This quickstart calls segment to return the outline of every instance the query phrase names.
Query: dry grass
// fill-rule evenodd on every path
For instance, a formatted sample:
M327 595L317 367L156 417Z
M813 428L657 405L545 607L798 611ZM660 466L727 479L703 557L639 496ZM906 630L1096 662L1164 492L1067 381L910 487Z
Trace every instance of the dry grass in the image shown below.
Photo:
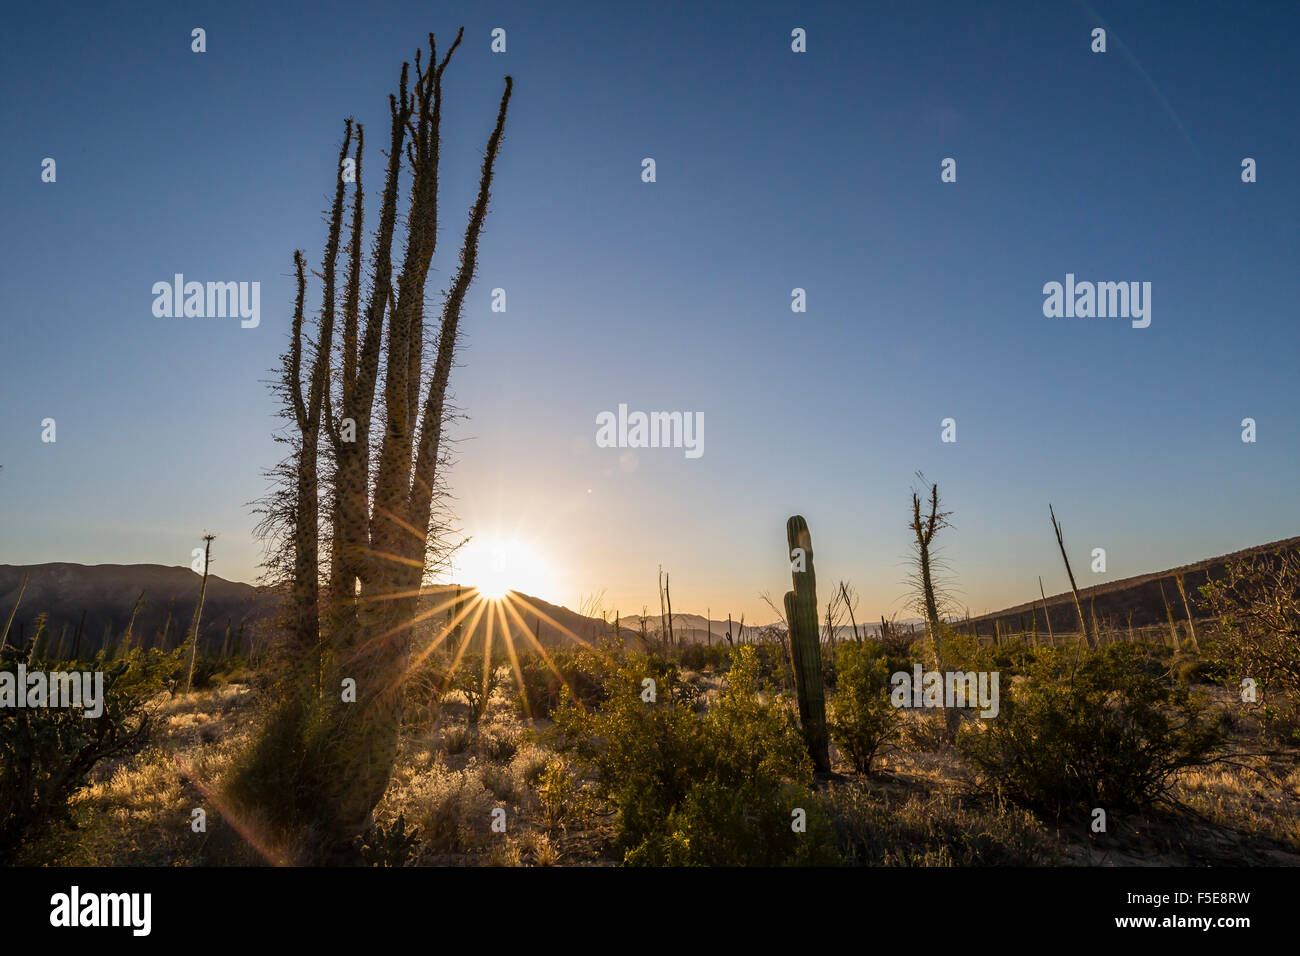
M974 791L970 771L943 738L943 715L907 712L899 742L883 754L872 778L855 777L845 761L836 761L837 776L821 784L821 796L848 862L882 865L980 865L1064 863L1082 865L1191 865L1245 863L1300 864L1300 755L1270 742L1253 715L1217 689L1213 705L1232 734L1233 756L1226 762L1181 776L1174 792L1183 809L1109 821L1108 834L1093 834L1084 826L1051 826ZM376 823L390 827L400 816L419 833L413 865L607 865L616 862L612 814L596 802L565 760L544 744L546 721L521 721L499 691L476 729L466 724L463 705L450 701L431 724L403 738L393 781L375 813ZM150 705L158 729L154 745L133 759L102 766L72 804L73 829L61 830L42 842L40 862L58 865L186 865L258 863L260 859L205 795L219 792L222 776L249 741L255 724L250 692L240 685L172 697L161 695ZM193 833L190 812L200 806L208 813L208 833ZM701 673L705 699L715 696L719 679ZM506 832L493 831L493 810L505 810Z
M221 827L219 814L200 789L211 790L249 739L250 725L244 717L250 702L248 687L229 684L218 689L170 697L164 693L149 704L157 742L130 760L108 762L96 768L89 786L78 792L71 801L71 827L54 832L41 846L44 862L60 866L144 865L193 865L208 862L221 843L212 839ZM207 832L195 833L191 826L193 809L207 813ZM242 854L234 862L252 861Z

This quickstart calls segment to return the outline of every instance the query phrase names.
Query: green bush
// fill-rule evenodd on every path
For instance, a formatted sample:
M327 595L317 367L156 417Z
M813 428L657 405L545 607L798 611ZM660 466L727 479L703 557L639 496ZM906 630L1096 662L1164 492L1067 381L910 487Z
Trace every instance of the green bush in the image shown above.
M1097 807L1108 809L1144 808L1166 797L1173 778L1182 770L1215 761L1222 732L1203 717L1202 710L1183 687L1172 687L1153 672L1163 670L1132 645L1114 643L1094 652L1076 647L1041 649L1022 683L1002 694L998 717L974 722L958 740L962 750L1012 801L1053 817Z
M890 662L878 644L847 642L838 648L838 684L831 698L830 734L836 745L859 773L869 774L873 762L885 744L894 737L898 729L900 714L890 701L890 677L893 672Z
M791 706L783 699L765 701L760 692L758 660L748 646L734 653L725 692L702 720L700 777L688 792L684 803L670 812L670 833L663 861L650 849L643 862L679 865L807 865L839 862L831 848L831 829L812 791L813 767ZM805 832L794 832L792 824L796 810L803 810Z
M1012 645L1010 641L1004 641L1002 645L983 644L973 635L962 632L944 624L941 634L941 642L943 650L943 668L947 670L973 671L1000 671L999 661L1011 662L1014 652L1023 645ZM909 660L929 666L930 662L923 654L923 649L929 646L929 641L915 643L909 651Z
M450 676L449 689L457 691L464 697L468 705L468 719L471 726L477 726L489 704L493 693L501 684L502 680L499 662L486 662L483 654L466 652L455 666Z
M1259 555L1227 564L1223 576L1199 588L1208 611L1216 618L1206 641L1207 674L1238 686L1244 678L1255 680L1266 715L1289 724L1300 723L1300 551L1282 554Z
M21 845L49 825L66 818L69 798L86 785L92 769L104 759L127 757L139 752L147 741L150 725L144 704L163 689L179 670L179 653L135 649L115 661L96 660L91 667L103 671L102 715L90 719L83 715L84 709L59 707L0 708L0 862L8 862ZM30 672L73 672L84 669L78 662L29 659L28 653L9 646L0 651L0 669L15 674L20 661Z
M642 701L642 680L653 675L655 659L633 652L605 678L605 700L596 707L586 707L574 700L565 687L554 715L562 747L590 765L596 776L601 795L617 808L621 843L629 852L648 841L660 840L667 830L669 811L684 800L699 760L699 722L688 708L675 704L668 693L657 692L654 705Z
M986 659L989 666L980 669L1000 672L1002 680L1008 680L1011 675L1023 673L1035 661L1037 649L1021 638L1007 638L1001 644L988 649L989 653Z
M730 665L730 649L726 643L720 641L713 644L698 643L685 645L680 652L679 658L682 665L687 668L698 671L711 670L717 672L726 671Z
M381 824L374 824L365 831L359 841L360 855L368 867L398 867L405 866L414 853L419 842L419 828L412 828L407 832L404 816L399 814L397 819L390 827L385 827Z
M787 700L765 700L760 692L758 655L752 647L735 648L724 694L702 719L696 716L684 701L659 687L653 704L643 699L644 678L667 678L671 689L672 663L633 653L609 677L606 702L586 711L568 699L555 711L564 746L592 765L600 794L616 807L625 862L634 865L767 865L834 862L829 826L812 794L813 767ZM795 833L791 825L797 808L806 812L806 832Z
M538 653L520 659L521 685L516 692L516 705L521 716L536 718L549 718L560 701L562 689L567 686L574 697L585 705L597 704L604 696L604 677L607 667L602 655L590 649L569 649L549 651L550 663Z
M443 695L448 684L448 675L446 662L438 652L426 652L423 657L414 656L403 687L403 701L402 716L404 728L408 733L419 733L431 728L437 719Z
M778 640L772 639L742 646L751 648L757 660L759 685L764 688L779 689L792 689L794 685L792 665L789 649Z
M574 776L561 757L553 756L547 760L538 779L536 788L540 805L540 819L544 827L550 830L562 828L579 816L581 792Z
M196 659L194 664L191 689L195 691L207 690L229 683L236 683L248 671L248 663L239 655L223 657L200 654ZM176 662L175 689L180 690L184 689L187 672L183 666L187 645L183 645L180 659Z

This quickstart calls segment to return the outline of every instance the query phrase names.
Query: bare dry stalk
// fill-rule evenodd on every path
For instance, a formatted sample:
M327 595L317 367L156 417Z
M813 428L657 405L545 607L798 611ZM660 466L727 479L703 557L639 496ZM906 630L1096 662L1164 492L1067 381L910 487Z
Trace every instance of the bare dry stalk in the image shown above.
M23 580L13 606L7 619L3 634L0 637L0 650L6 645L9 631L28 584L30 572L25 572Z
M1189 635L1193 644L1194 650L1199 653L1199 642L1197 638L1194 621L1187 595L1185 585L1184 575L1180 573L1175 575L1175 580L1183 602L1189 629Z
M1063 541L1062 529L1055 516L1051 505L1049 503L1049 511L1059 548L1066 568L1072 591L1080 624L1089 647L1095 650L1097 643L1083 612L1079 594Z

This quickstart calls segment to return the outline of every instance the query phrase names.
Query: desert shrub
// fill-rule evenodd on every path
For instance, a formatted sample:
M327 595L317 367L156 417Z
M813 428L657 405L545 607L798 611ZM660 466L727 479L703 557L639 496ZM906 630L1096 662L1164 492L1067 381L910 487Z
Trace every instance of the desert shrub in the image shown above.
M531 743L522 744L510 763L511 771L528 786L535 787L546 768L549 757L549 752Z
M648 840L660 839L666 830L669 811L684 800L699 760L699 722L688 708L674 704L669 694L659 693L655 704L642 701L642 680L649 675L652 658L631 653L604 682L608 698L597 708L584 708L570 697L566 688L553 715L559 735L558 745L589 764L595 773L602 796L617 808L621 843L630 851Z
M888 654L907 657L913 654L913 650L916 645L923 642L925 631L909 631L896 624L891 624L880 636L880 642Z
M1300 553L1292 552L1280 555L1257 556L1229 563L1222 578L1210 582L1200 589L1209 612L1217 619L1206 648L1206 657L1214 670L1237 681L1253 677L1270 712L1266 716L1300 713Z
M1013 648L1011 642L1005 639L1001 645L985 645L974 635L962 632L948 626L942 626L941 641L943 652L943 667L948 670L975 671L989 671L1000 670L996 662L1000 658L1010 661ZM917 643L912 646L911 660L929 663L918 656L923 644Z
M491 837L491 813L501 802L482 783L476 766L472 764L459 771L450 769L437 760L427 772L413 778L402 797L402 806L394 808L418 826L421 836L417 863L428 863L434 854L464 852L481 849L487 845Z
M562 757L554 756L547 760L537 782L537 791L540 801L540 815L543 825L548 829L564 828L578 816L579 784Z
M608 700L599 708L584 710L565 700L556 711L556 724L565 747L592 765L600 794L617 808L620 844L627 864L765 865L828 861L829 831L811 793L813 767L787 700L765 701L760 693L759 656L750 646L734 649L725 693L702 719L676 698L661 691L653 704L642 699L642 679L657 673L670 680L670 667L643 655L630 655L607 682ZM792 831L792 812L802 808L807 815L806 833Z
M769 634L770 639L741 646L752 648L758 667L758 679L760 687L776 689L793 688L793 672L788 646L774 634ZM783 631L781 637L785 636Z
M485 788L500 800L512 803L518 803L523 789L522 782L509 765L502 765L489 762L478 764L479 778Z
M440 735L440 741L443 751L449 755L455 755L465 752L474 741L476 736L473 728L466 724L452 723L442 728Z
M86 786L92 770L105 759L133 756L144 747L151 727L144 704L163 689L179 668L178 653L135 649L114 662L98 661L92 666L103 671L102 715L90 719L84 716L85 707L0 707L0 862L7 862L22 844L50 825L66 818L71 795ZM0 668L16 682L17 667L21 662L29 672L76 672L80 664L32 658L28 651L9 646L0 651ZM14 686L20 694L28 689Z
M443 694L448 682L446 663L437 653L428 653L422 658L414 657L403 687L403 727L405 731L418 733L431 727L437 718Z
M987 661L988 665L987 669L999 672L1004 681L1012 675L1023 673L1036 659L1036 648L1030 645L1024 638L1005 638L1001 644L988 648Z
M601 655L588 649L558 650L549 652L550 664L539 654L530 655L520 660L521 684L516 694L516 704L521 715L536 718L549 718L560 700L562 688L567 687L574 698L585 705L597 704L604 697L604 676L608 666Z
M1185 685L1222 683L1230 677L1223 662L1196 654L1180 654L1172 659L1169 666L1172 673L1179 684Z
M559 849L551 841L548 835L534 830L529 830L520 835L518 843L525 863L529 865L540 866L553 866L558 864L560 859Z
M902 719L901 736L906 749L918 752L932 752L948 749L952 744L947 725L946 711L933 709L913 710L907 712Z
M1022 681L1001 697L998 717L975 722L960 738L961 749L1004 794L1023 806L1058 818L1064 813L1101 806L1110 809L1143 808L1167 797L1172 780L1181 771L1214 761L1222 737L1184 687L1171 687L1154 674L1138 648L1114 643L1094 652L1076 647L1043 650Z
M725 643L720 642L712 644L699 643L685 645L680 652L679 659L684 667L697 671L711 670L717 672L726 671L730 665L730 649Z
M387 828L381 824L376 824L367 829L363 834L360 841L360 854L368 867L404 867L418 844L418 827L407 831L404 816L399 814L397 820Z
M502 675L501 668L485 662L484 655L477 653L465 653L450 675L449 688L459 692L465 699L468 706L468 718L470 724L476 726L486 711L494 691L502 684Z
M518 728L499 724L494 724L481 729L478 739L478 753L489 760L497 762L507 762L512 760L519 748L521 740L521 734Z
M484 864L491 867L520 867L524 865L523 853L519 841L508 836L504 842L495 844L489 850Z
M194 666L191 685L193 690L206 690L218 685L223 682L223 678L229 673L236 662L211 656L201 655L196 658Z
M783 700L765 701L760 692L757 660L747 647L734 654L725 692L702 720L701 774L680 806L670 811L668 840L662 858L652 843L643 844L628 862L679 865L807 865L839 862L832 849L830 827L811 789L813 766L791 707ZM803 810L804 832L796 832L791 825L796 811Z
M900 714L890 701L890 663L878 644L847 642L839 648L839 677L835 693L831 697L830 732L833 740L859 773L869 774L872 764L882 747L897 734Z
M681 673L679 680L672 688L675 700L698 713L703 713L707 708L705 697L707 685L703 676L697 673Z

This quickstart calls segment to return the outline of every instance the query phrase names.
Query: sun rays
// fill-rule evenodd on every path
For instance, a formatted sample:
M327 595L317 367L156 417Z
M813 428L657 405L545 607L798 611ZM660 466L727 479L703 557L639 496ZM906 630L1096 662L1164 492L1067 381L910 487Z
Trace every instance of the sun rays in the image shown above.
M399 692L403 683L445 644L450 659L442 691L446 691L471 650L482 655L482 687L488 688L492 671L507 663L526 712L529 706L520 659L520 649L536 654L563 685L570 685L556 665L540 635L543 626L565 640L600 653L600 649L546 612L517 590L505 589L497 596L477 587L462 589L443 585L426 607L387 631L372 637L363 648L407 632L420 635L414 640L405 668L393 681L368 698L370 704L387 694ZM386 600L410 595L374 596L368 600Z
M521 662L523 654L535 654L555 678L572 693L574 689L551 657L557 641L550 647L540 638L543 626L563 641L606 655L608 649L592 644L517 591L507 590L500 596L490 596L479 588L460 589L443 585L429 596L428 606L390 631L373 636L354 651L359 655L379 642L406 633L414 636L405 667L391 682L369 694L362 694L355 705L367 710L389 694L401 694L408 679L435 653L445 646L449 661L439 694L447 693L458 670L468 666L481 666L481 686L486 694L494 671L508 665L526 718L532 718ZM289 848L268 832L254 814L246 814L178 757L174 759L181 775L197 788L249 846L271 865L291 865ZM384 601L413 596L409 593L371 596L369 601ZM579 708L585 706L575 693L573 698Z
M482 685L486 691L493 671L507 662L526 712L529 706L520 659L520 648L538 655L551 673L565 686L569 686L566 678L556 666L546 646L539 638L542 624L578 645L594 649L592 644L536 606L524 595L512 590L498 597L491 596L476 588L458 595L453 592L417 617L417 621L445 616L445 622L423 647L413 653L404 676L411 674L442 645L447 644L451 655L444 691L462 664L472 645L481 645L483 666ZM533 620L531 628L525 614Z

